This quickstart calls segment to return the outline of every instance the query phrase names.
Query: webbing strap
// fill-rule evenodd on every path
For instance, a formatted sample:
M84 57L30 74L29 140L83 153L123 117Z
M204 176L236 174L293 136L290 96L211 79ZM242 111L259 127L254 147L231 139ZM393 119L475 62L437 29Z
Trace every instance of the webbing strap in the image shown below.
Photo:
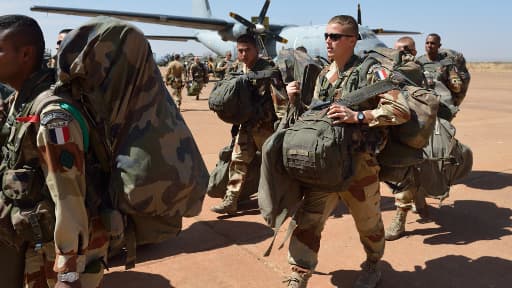
M125 245L126 251L125 270L131 269L135 267L136 259L136 242L135 229L133 221L128 217L127 220L127 225L125 229L125 238L126 240Z
M341 105L350 107L351 106L356 105L385 92L398 88L398 86L394 83L389 78L385 80L379 81L375 83L353 91L345 95L343 98L335 100L334 103L341 104ZM318 102L310 107L310 110L321 110L328 107L333 103L330 102Z

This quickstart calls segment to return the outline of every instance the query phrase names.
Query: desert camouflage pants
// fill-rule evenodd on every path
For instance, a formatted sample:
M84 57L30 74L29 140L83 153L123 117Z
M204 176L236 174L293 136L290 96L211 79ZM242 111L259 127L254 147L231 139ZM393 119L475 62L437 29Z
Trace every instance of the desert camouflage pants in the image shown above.
M178 106L178 107L181 106L182 100L182 91L183 87L178 87L180 88L173 88L172 91L172 96L175 102Z
M273 133L273 124L270 122L263 122L253 128L244 127L243 124L236 137L230 164L229 167L229 178L227 188L228 193L239 195L247 177L249 164L253 161L257 151L261 151L263 144Z
M394 194L395 200L395 205L400 208L411 209L415 205L417 209L423 209L426 205L425 195L420 191L417 186L413 184L406 189L402 191L398 192Z
M303 204L294 216L297 226L292 235L289 248L289 263L308 269L314 270L318 263L318 254L320 246L321 233L329 216L341 200L345 203L352 215L368 260L375 261L380 260L383 254L385 245L384 230L380 208L380 195L378 174L380 169L375 158L365 153L357 153L354 158L355 162L355 174L352 182L347 191L339 192L306 191Z
M57 274L54 270L55 263L54 262L56 255L54 242L44 243L41 249L35 250L33 246L28 248L25 254L25 269L24 278L25 288L53 288L57 280ZM79 262L81 257L85 257L85 271L80 273L79 280L82 288L96 288L101 286L103 275L103 266L101 259L107 260L108 237L101 221L97 218L91 221L91 231L93 231L90 237L89 245L85 255L79 255L77 262Z
M172 89L172 95L171 95L173 98L178 107L181 106L182 100L182 92L183 86L184 88L183 81L180 79L172 79L170 85Z

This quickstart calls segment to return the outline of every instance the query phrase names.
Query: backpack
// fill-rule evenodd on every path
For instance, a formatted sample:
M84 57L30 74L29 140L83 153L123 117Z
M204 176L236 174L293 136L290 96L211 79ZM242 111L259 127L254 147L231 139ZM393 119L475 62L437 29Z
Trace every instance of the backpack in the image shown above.
M108 17L96 17L67 35L59 50L58 65L59 82L55 88L54 94L77 104L89 124L91 149L100 164L96 171L107 179L102 186L102 205L107 214L105 224L112 234L119 224L110 221L124 219L124 245L127 250L127 269L135 265L135 245L160 242L174 236L181 230L182 218L195 216L200 213L208 181L208 172L192 135L166 88L152 54L150 46L143 33L135 27L116 19Z
M449 196L450 186L470 173L472 169L473 157L471 149L459 141L455 138L456 130L454 126L448 121L441 118L437 118L435 129L430 139L429 143L423 150L424 156L426 160L418 165L418 173L415 177L418 188L424 195L441 200L441 201Z
M393 71L397 78L403 78L399 80L406 84L401 91L405 96L411 112L411 119L405 123L397 126L390 127L392 137L397 138L400 142L413 148L420 149L426 145L432 132L439 107L439 97L433 90L421 88L425 82L425 78L420 65L414 62L414 57L410 54L395 49L385 48L375 48L374 50L366 51L366 57L364 61L361 65L361 75L366 75L373 65L379 64L389 71ZM361 81L365 81L363 76ZM359 85L364 87L364 83Z
M235 137L233 138L231 144L221 149L219 153L219 159L214 169L211 171L207 191L207 195L213 198L222 198L226 195L226 190L229 178L229 167L233 150ZM257 193L258 189L258 184L260 176L261 154L258 150L253 160L249 165L248 170L251 172L247 174L247 178L245 184L241 186L240 199L249 199L251 195Z
M440 57L445 58L441 62L443 66L454 65L456 68L457 73L460 78L462 82L462 88L460 92L456 93L452 93L454 97L453 101L455 106L460 106L466 95L469 85L471 77L469 72L467 68L466 61L462 53L455 51L455 50L443 48L439 50L439 54L443 56Z
M250 72L246 74L230 73L223 79L218 81L215 85L208 99L209 109L215 112L220 119L231 124L240 125L246 122L258 113L259 101L263 101L257 94L256 88L252 83L253 80L275 77L277 72L271 69L255 72Z
M193 80L187 83L187 96L197 96L200 94L202 86L199 82Z
M213 88L208 100L209 109L215 112L219 118L225 122L238 125L245 123L251 118L256 100L254 88L248 77L241 75L227 74L224 79L218 81Z
M352 143L352 125L332 126L333 120L326 117L327 109L318 111L309 111L305 113L296 121L294 125L286 129L283 141L283 163L287 173L293 178L297 180L304 185L327 190L339 191L343 189L344 185L353 173L352 160L351 154L353 150Z
M355 147L352 134L359 129L358 125L350 124L332 125L333 120L327 117L327 108L331 103L327 102L314 105L307 111L290 127L285 129L282 151L284 167L288 174L303 185L323 189L327 191L339 191L344 189L353 173L352 156ZM354 106L387 91L398 88L393 82L387 79L353 91L335 101L342 105L350 107ZM369 139L372 132L379 133L375 130L369 129Z
M292 48L290 48L281 50L275 60L275 62L280 71L284 82L288 83L293 81L297 81L301 82L301 100L303 104L310 105L313 95L316 79L321 70L321 66L316 59L305 53Z

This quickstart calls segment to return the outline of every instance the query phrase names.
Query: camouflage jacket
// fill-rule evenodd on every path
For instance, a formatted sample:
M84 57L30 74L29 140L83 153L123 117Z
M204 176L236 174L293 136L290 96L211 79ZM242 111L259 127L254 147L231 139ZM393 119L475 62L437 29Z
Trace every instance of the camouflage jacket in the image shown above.
M190 66L190 73L192 80L200 83L204 83L208 82L208 74L207 70L203 64L202 63L196 64L198 63L195 63Z
M6 203L12 203L11 219L16 235L36 248L45 242L54 241L56 254L54 270L58 272L84 272L86 261L85 253L90 247L89 212L86 207L85 200L86 191L84 145L87 145L86 136L88 129L81 115L64 108L66 104L54 102L42 107L40 114L35 111L38 105L36 99L47 97L48 93L41 90L48 89L54 77L53 70L49 73L39 73L31 78L16 97L10 109L6 126L11 127L11 133L2 147L3 159L1 167L2 177L2 196ZM37 220L36 225L30 220L33 214ZM38 83L36 89L32 88L33 83ZM103 244L108 240L102 238ZM76 119L77 114L81 120Z
M357 111L370 110L374 118L368 125L369 128L376 127L382 127L382 128L370 130L375 133L369 134L364 131L354 134L354 141L361 142L361 148L365 151L373 151L382 149L386 143L388 130L383 128L392 125L398 125L404 123L409 120L410 116L409 107L404 96L400 90L392 90L381 94L357 105L350 108ZM346 94L359 88L360 77L366 77L367 83L371 84L381 80L377 72L383 68L379 65L375 65L370 68L366 75L361 75L359 70L362 59L354 54L341 72L334 61L330 66L325 67L318 77L313 98L313 101L331 101L342 98ZM375 138L369 144L369 137Z
M254 80L254 84L260 97L262 97L259 121L264 122L273 122L284 115L288 98L285 86L279 71L279 76L276 77ZM258 58L253 67L249 68L244 64L240 68L239 72L246 74L251 71L256 72L271 69L278 71L280 70L275 66L273 62L266 60L262 58Z
M320 73L315 86L314 99L325 101L330 101L341 98L345 95L354 90L358 89L359 77L366 77L367 83L371 84L380 80L377 73L382 67L376 65L370 68L367 75L359 75L358 67L362 60L359 57L354 55L345 66L342 72L339 70L334 62ZM393 90L383 93L352 108L357 111L368 110L372 110L371 112L374 117L373 121L369 123L370 127L393 125L399 125L409 120L409 109L404 96L399 90Z
M455 93L459 93L462 88L462 80L459 75L457 68L453 62L448 60L446 54L442 53L438 53L436 60L430 60L426 54L421 56L416 59L416 62L422 65L427 82L428 88L435 89L435 82L433 81L438 81L444 84L451 92Z
M167 67L167 68L165 76L166 81L171 81L175 79L181 79L184 69L184 65L178 61L176 60L172 60Z

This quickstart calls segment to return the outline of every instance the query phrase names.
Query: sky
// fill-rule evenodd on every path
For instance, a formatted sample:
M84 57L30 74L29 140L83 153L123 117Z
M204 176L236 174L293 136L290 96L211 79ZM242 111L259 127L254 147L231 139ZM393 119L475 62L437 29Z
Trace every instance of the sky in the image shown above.
M411 35L415 40L419 56L424 53L424 43L426 35L430 33L441 34L443 47L453 49L462 52L468 61L512 61L512 1L489 0L485 1L471 0L451 0L410 1L388 0L384 1L374 0L360 0L363 26L396 30L419 31L422 35ZM190 0L0 0L0 14L24 14L36 19L42 28L48 48L54 49L58 31L64 28L74 28L86 22L89 18L73 16L32 12L28 9L34 5L40 5L113 10L183 16L192 16L192 5ZM270 19L270 23L302 25L325 24L333 15L346 14L357 17L357 0L317 0L313 1L285 0L273 0L270 5L267 15ZM228 15L231 10L246 18L258 15L265 0L209 0L213 17L233 21ZM213 53L201 44L194 41L183 42L151 41L152 48L157 57L170 53L192 53L198 55L207 55ZM175 35L183 35L192 36L197 30L168 26L132 22L146 34ZM400 35L378 37L390 47Z

